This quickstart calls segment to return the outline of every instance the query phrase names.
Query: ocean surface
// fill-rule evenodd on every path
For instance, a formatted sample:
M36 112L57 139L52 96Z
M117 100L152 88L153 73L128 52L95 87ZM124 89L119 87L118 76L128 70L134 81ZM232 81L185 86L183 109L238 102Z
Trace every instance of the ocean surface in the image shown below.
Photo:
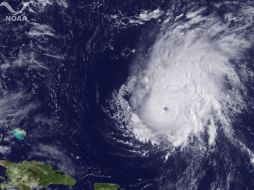
M138 0L78 0L74 1L62 0L30 0L24 10L16 16L27 17L22 21L6 20L6 16L15 16L6 7L0 6L0 132L1 136L0 153L1 158L16 162L27 160L36 160L49 163L77 180L74 190L91 190L95 182L117 183L125 190L241 190L254 189L254 144L253 91L254 61L253 37L254 1L238 1ZM24 140L15 139L9 132L16 128L23 129L26 133ZM25 4L18 0L7 1L15 10L21 10ZM50 189L68 189L62 186L52 185Z

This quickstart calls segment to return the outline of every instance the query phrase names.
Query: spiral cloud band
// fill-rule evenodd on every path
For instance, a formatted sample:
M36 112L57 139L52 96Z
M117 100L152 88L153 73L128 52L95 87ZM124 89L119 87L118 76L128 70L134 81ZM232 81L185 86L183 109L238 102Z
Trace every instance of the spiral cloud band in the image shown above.
M115 96L115 100L118 105L117 118L122 121L139 140L145 142L159 143L162 141L166 141L175 147L183 147L187 145L195 139L202 140L201 134L207 133L209 146L215 144L217 129L222 128L225 133L231 133L231 124L235 116L243 110L246 104L244 97L246 90L243 77L241 73L247 73L245 62L240 60L243 54L251 45L251 34L247 34L246 30L250 25L250 19L253 19L253 15L243 7L237 14L229 13L224 15L223 19L212 13L208 16L201 16L207 10L203 8L189 12L185 15L181 15L177 18L170 18L166 19L159 35L152 49L151 54L144 67L138 72L133 73ZM123 97L127 94L131 97L128 101Z

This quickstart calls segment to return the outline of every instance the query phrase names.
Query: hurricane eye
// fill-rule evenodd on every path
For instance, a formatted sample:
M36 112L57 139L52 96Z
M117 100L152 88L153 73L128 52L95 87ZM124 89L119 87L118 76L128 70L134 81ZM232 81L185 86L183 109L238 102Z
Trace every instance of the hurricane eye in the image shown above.
M170 109L166 106L162 108L164 109L163 110L166 112Z

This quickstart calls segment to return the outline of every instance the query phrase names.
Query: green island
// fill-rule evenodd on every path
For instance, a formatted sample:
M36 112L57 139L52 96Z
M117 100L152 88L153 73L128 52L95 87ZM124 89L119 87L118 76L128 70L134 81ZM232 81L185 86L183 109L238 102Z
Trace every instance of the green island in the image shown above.
M94 186L94 190L119 190L120 186L118 184L110 183L95 183Z
M51 165L42 163L43 162L31 161L24 161L19 163L15 163L5 160L0 160L0 166L6 168L5 172L6 180L0 184L0 189L4 190L5 189L12 189L16 188L20 190L30 190L43 187L46 188L50 185L52 184L59 185L65 185L71 188L76 182L71 176L65 175L62 172L54 170ZM2 176L1 179L5 179Z

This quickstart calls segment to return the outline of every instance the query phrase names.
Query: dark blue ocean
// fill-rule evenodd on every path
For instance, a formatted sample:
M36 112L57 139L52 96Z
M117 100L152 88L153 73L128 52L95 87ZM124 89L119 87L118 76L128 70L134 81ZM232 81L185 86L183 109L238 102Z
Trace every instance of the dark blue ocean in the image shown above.
M67 1L68 6L52 0L50 4L43 5L42 1L36 0L30 4L31 10L26 9L24 13L29 20L22 22L17 21L9 22L1 20L0 35L0 93L1 97L0 104L3 109L0 113L5 122L1 123L0 132L3 136L0 146L9 147L9 151L1 153L1 159L6 159L17 162L25 160L36 160L52 164L54 168L59 169L73 176L77 181L74 190L92 190L95 182L118 183L124 190L171 190L178 189L177 184L181 178L188 178L185 173L188 166L192 164L197 173L202 173L202 177L198 177L195 182L189 179L189 183L195 183L198 190L214 189L212 184L221 183L221 189L240 190L254 189L254 171L247 154L242 152L227 139L223 133L218 132L217 144L219 144L213 152L205 153L202 158L189 159L194 157L192 151L185 151L178 150L166 161L162 158L165 154L163 149L155 148L149 143L145 144L123 134L105 111L114 91L118 90L126 81L130 73L131 64L136 60L149 56L149 51L156 40L162 24L155 18L139 25L130 25L127 18L137 14L143 10L154 10L158 8L165 12L174 5L173 17L186 12L189 8L190 1L144 0L85 0ZM237 129L235 135L245 143L250 149L254 150L253 109L239 115L239 120L233 125ZM226 5L217 9L213 4L220 1L195 1L193 6L203 6L208 7L206 14L214 12L219 15L223 15L225 11L237 11L237 4L234 10L228 10ZM10 130L18 127L24 129L27 134L24 141L20 141L8 136ZM142 156L135 151L131 145L125 144L112 140L112 134L123 141L136 143L140 150L150 151L148 156ZM234 176L239 177L227 184L227 172L230 168ZM20 0L8 1L16 9L21 8ZM121 24L117 23L110 15L122 15ZM0 6L1 18L10 13ZM252 83L248 83L249 95L254 95ZM253 48L246 56L250 60L254 58ZM49 189L68 189L65 187L52 185ZM162 15L160 19L165 20L168 15ZM249 66L253 68L253 60ZM130 51L136 49L135 54Z

